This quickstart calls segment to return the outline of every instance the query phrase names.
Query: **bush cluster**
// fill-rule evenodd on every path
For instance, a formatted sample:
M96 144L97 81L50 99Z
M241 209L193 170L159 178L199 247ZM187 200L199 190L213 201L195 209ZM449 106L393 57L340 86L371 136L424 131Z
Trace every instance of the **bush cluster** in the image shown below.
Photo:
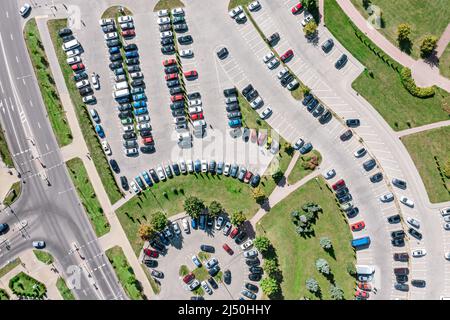
M419 87L416 85L414 80L411 75L411 70L404 66L400 73L400 78L403 85L408 91L410 94L416 97L421 98L426 98L434 96L435 92L435 88L434 86L428 87Z

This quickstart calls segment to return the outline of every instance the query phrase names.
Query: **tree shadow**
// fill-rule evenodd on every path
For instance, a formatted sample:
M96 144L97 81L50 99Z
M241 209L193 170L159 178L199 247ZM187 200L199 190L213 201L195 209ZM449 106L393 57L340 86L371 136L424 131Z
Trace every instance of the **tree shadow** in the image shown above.
M269 202L268 198L265 198L263 202L258 203L262 209L263 209L267 212L270 211L271 207L269 203Z
M439 66L439 57L437 56L437 52L434 50L430 55L424 58L424 62L433 67L435 67Z
M411 43L410 39L407 39L399 41L399 47L401 51L406 53L406 54L410 55L412 50L412 41Z
M325 249L326 252L335 260L336 260L335 252L333 247L329 248L331 249Z
M329 274L324 274L325 278L332 284L335 285L335 281L334 274L330 272Z

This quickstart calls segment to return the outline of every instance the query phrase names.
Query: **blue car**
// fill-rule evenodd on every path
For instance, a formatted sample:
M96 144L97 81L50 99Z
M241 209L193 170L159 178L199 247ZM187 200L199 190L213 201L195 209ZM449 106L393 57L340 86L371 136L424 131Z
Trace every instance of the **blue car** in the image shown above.
M146 114L148 113L148 109L144 107L144 108L135 109L133 112L135 116L137 116L141 115Z
M132 96L132 97L134 101L145 100L147 99L146 95L143 93L139 93L141 94L136 94Z
M235 164L234 163L231 167L230 174L231 177L236 178L237 176L239 167Z
M218 162L217 166L216 173L220 175L223 173L224 166L224 162L220 161L221 162Z
M159 238L163 244L167 246L170 245L170 242L161 231L158 235L159 235Z
M109 54L112 55L110 54L115 54L120 52L120 48L117 46L109 48Z
M147 106L146 102L144 101L136 101L132 103L133 108L142 108Z
M151 187L153 184L153 183L149 175L145 170L144 172L143 170L142 175L146 183Z
M301 148L300 149L299 151L301 154L305 154L311 151L313 148L312 144L309 142L307 143Z
M198 227L197 223L197 219L196 218L192 218L191 221L191 225L193 229L197 229Z
M134 95L135 94L144 93L144 88L140 87L136 87L138 88L132 88L130 92Z
M306 96L305 94L304 100L303 98L302 104L306 106L311 100L312 98L313 100L313 95L309 94L307 94Z
M99 137L101 138L105 138L105 134L103 129L101 125L98 124L95 126L95 130Z
M135 180L141 189L144 190L146 188L145 185L140 177L141 176L137 176L136 175Z
M228 122L228 123L231 128L237 127L241 126L241 119L233 119Z
M126 97L125 97L117 99L115 100L120 104L125 104L130 102L130 97L128 96Z
M131 58L135 58L139 57L139 54L137 50L135 51L131 51L125 52L125 56L127 59Z
M205 215L200 215L199 223L199 227L201 230L205 230L206 222L206 220Z
M116 69L113 71L116 76L119 75L125 74L125 72L123 68L120 68Z
M201 170L201 164L200 160L197 159L194 164L194 168L195 172L199 173Z

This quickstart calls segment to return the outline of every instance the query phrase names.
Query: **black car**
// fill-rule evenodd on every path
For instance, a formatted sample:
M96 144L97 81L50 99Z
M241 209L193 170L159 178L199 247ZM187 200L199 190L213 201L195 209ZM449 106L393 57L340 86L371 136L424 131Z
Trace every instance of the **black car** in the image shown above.
M109 67L111 70L115 70L123 67L122 62L117 61L113 61L115 62L111 62L109 65Z
M421 240L423 236L422 235L420 232L412 228L409 228L408 231L410 235L419 240Z
M152 276L155 277L160 278L164 278L164 276L163 272L155 270L152 270L151 273Z
M130 110L125 111L119 112L118 117L121 119L132 118L133 116L133 115Z
M180 86L172 88L169 89L170 96L171 95L176 95L182 93L183 93L183 88Z
M79 92L81 96L86 96L90 94L92 94L93 90L90 86L86 86L86 87L81 88L80 87Z
M129 44L123 47L124 51L133 51L138 50L138 49L137 45L133 43L134 44Z
M88 74L87 76L86 72L82 72L75 74L73 77L74 81L77 82L84 79L88 79Z
M346 193L348 194L345 194L340 197L338 197L338 200L340 204L348 202L352 200L352 197L350 193Z
M257 90L253 90L249 92L246 96L247 101L250 102L251 102L256 99L259 95L258 91Z
M178 41L180 45L189 44L193 42L193 39L191 35L187 35L179 37L178 36Z
M143 153L147 153L146 154L155 152L155 148L154 145L145 145L140 147L140 151Z
M393 185L397 187L402 189L406 189L407 186L405 181L395 178L393 178L392 181Z
M400 291L409 291L409 285L405 283L395 283L394 285L395 289L399 290Z
M319 104L317 107L312 113L313 116L316 117L320 116L324 111L325 109L322 104Z
M336 61L335 66L338 69L342 68L347 62L348 60L348 58L346 54L342 54L340 58Z
M373 183L380 182L383 178L383 174L381 172L377 172L379 173L376 173L370 177L370 181Z
M178 163L173 163L172 165L172 169L175 175L178 175L176 176L180 175L181 171L180 173L180 169Z
M303 101L302 99L302 104L305 106L314 98L313 95L308 93L308 94L305 95Z
M312 112L316 107L319 103L317 99L313 99L307 106L307 110L310 112Z
M149 242L151 247L161 252L164 252L165 251L165 247L160 243L154 239L153 239Z
M319 123L324 124L330 120L331 120L332 116L332 114L330 110L326 109L325 113L319 118Z
M145 261L144 259L144 264L148 267L154 268L158 266L158 262L156 260L150 259L146 259Z
M346 125L349 127L356 127L360 125L360 120L358 119L347 119L346 121Z
M250 182L250 184L252 187L256 187L258 186L260 182L260 178L259 174L255 174L252 178Z
M247 290L243 290L242 289L241 294L244 296L250 299L254 300L258 297L252 292Z
M348 192L349 194L349 189L347 187L343 187L339 189L335 192L337 197L339 198L347 194Z
M173 38L162 38L160 42L161 46L172 45L173 45L174 41L173 42Z
M426 281L424 280L415 279L411 280L411 285L417 287L425 287L426 285Z
M346 214L348 218L352 218L356 216L359 212L359 208L358 207L354 207L352 208L346 212Z
M270 37L266 39L266 41L269 45L273 47L273 46L277 44L280 39L279 33L275 32L276 33L273 33Z
M107 47L112 47L121 46L121 42L117 39L111 39L113 40L108 40L106 41Z
M387 221L392 224L400 223L401 219L400 215L398 214L394 215L393 215L387 218Z
M237 103L232 103L234 104L230 104L226 106L226 111L228 112L240 110L239 104Z
M246 86L242 91L242 96L243 94L245 98L250 92L254 90L253 86L250 84Z
M214 267L208 270L208 274L212 277L213 277L220 271L220 267L219 265L215 265Z
M168 46L161 47L161 52L164 54L173 54L175 51L175 47L172 45L166 45Z
M396 261L407 262L409 259L409 254L405 252L401 253L394 253L393 256L394 261Z
M225 59L228 55L229 53L227 48L225 47L221 48L218 52L217 50L217 55L221 60Z
M353 135L352 131L350 130L348 130L344 132L340 137L341 141L346 141L350 139Z
M246 239L247 235L248 234L244 231L240 231L240 233L236 236L234 240L235 240L235 243L239 245Z
M63 28L58 31L58 35L61 37L67 36L72 34L72 30L68 28Z
M363 167L366 171L370 171L372 169L376 166L376 161L374 159L370 159L368 160L363 163Z
M201 244L200 249L205 252L213 253L215 252L215 248L213 246L207 245L202 245Z
M405 234L406 233L402 230L391 231L391 236L393 239L398 238L404 238Z
M170 108L171 110L184 109L184 102L182 101L178 101L176 102L175 102L171 104L170 103Z
M195 92L187 94L187 96L188 100L201 99L201 94L198 92Z
M166 66L164 70L166 74L168 74L177 73L178 71L178 67L177 65L173 65L171 66Z
M112 169L115 173L120 173L120 169L116 161L117 160L111 159L110 158L109 162Z
M9 225L5 223L0 223L0 234L4 234L8 232L9 230Z
M259 289L258 287L250 283L246 282L244 285L244 286L246 289L255 293L258 293Z
M224 88L223 93L225 97L233 96L237 96L238 93L236 88L234 87L232 88L225 89Z
M140 62L138 58L128 58L130 59L126 59L125 63L128 65L138 65Z
M125 111L131 110L132 108L131 104L127 103L128 104L122 104L117 107L118 111L122 112Z
M142 80L144 79L135 79L137 80L132 80L131 82L131 86L134 87L141 87L145 85L144 81Z
M136 139L137 135L136 137L136 133L132 132L128 132L130 133L124 133L122 136L124 140L129 140Z
M210 284L213 289L218 289L218 286L215 280L213 280L215 279L211 277L209 278L208 279L208 283Z
M70 35L64 36L62 37L62 41L65 43L75 39L75 38L71 33Z
M393 246L399 247L403 247L405 244L404 238L394 238L391 242Z
M181 85L180 84L180 83L178 79L173 79L175 80L170 80L166 82L167 87L169 88L177 86Z
M287 72L286 76L281 79L280 82L283 87L286 87L288 83L290 83L293 79L294 81L294 76L292 74L288 73Z
M121 62L122 58L122 55L118 53L119 54L114 54L110 55L109 59L110 59L111 62L119 61L120 60Z
M177 24L173 26L174 31L176 32L187 31L188 27L186 23L180 23L182 24Z
M145 130L140 130L140 132L139 133L142 138L148 137L152 135L151 132L151 130L149 129L143 129Z
M260 261L258 257L253 258L255 259L246 259L246 261L245 261L248 266L258 266L260 265Z
M249 268L249 270L251 273L258 274L262 274L263 272L263 268L261 267L255 266L253 266Z
M125 190L128 190L129 189L129 185L126 177L125 176L121 176L120 179L122 188Z
M252 281L260 281L262 277L262 275L260 274L250 273L248 276L248 278Z
M223 279L225 283L229 285L231 282L231 274L230 270L225 270L223 275Z
M159 177L154 169L150 169L149 172L154 182L157 183L160 181Z
M399 283L406 283L408 280L408 276L406 275L396 275L396 281Z
M334 44L333 40L331 39L326 40L324 43L323 43L321 47L324 52L327 53L333 48Z
M131 65L133 66L127 66L127 69L129 73L136 72L142 71L141 70L140 66L136 65Z

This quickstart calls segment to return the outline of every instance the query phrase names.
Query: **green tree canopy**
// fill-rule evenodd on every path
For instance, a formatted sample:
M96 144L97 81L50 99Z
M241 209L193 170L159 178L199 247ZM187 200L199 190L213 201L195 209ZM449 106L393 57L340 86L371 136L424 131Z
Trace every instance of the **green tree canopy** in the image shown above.
M421 54L422 57L426 57L430 56L435 49L437 45L438 40L436 36L431 35L427 35L423 40L420 46Z
M220 202L213 200L208 207L208 211L211 217L216 217L223 212L223 208Z
M344 298L344 293L342 289L339 286L331 284L330 287L329 291L331 296L334 300L343 300Z
M151 224L156 231L161 231L167 226L168 220L166 216L163 212L158 211L151 216Z
M262 253L264 253L268 251L271 245L270 241L267 237L263 236L257 236L253 242L254 245L256 249Z
M280 288L276 280L272 278L268 277L265 278L260 281L260 286L264 294L265 294L270 297L278 293L280 289Z
M306 280L306 287L310 292L315 293L319 292L320 288L318 283L315 279L311 277Z
M326 275L330 274L330 268L328 263L325 259L321 258L320 258L316 260L316 267L318 271Z
M204 202L200 199L194 196L190 196L185 200L184 205L184 209L188 215L192 218L198 218L199 216L205 208L205 206Z
M411 33L411 27L409 24L405 23L402 23L397 26L397 38L399 42L408 41L410 40L409 37Z
M263 269L267 275L271 276L275 274L279 271L278 265L276 260L272 259L265 259L263 265Z
M242 211L236 211L231 214L230 220L232 224L233 225L238 227L243 224L246 220L246 218Z

